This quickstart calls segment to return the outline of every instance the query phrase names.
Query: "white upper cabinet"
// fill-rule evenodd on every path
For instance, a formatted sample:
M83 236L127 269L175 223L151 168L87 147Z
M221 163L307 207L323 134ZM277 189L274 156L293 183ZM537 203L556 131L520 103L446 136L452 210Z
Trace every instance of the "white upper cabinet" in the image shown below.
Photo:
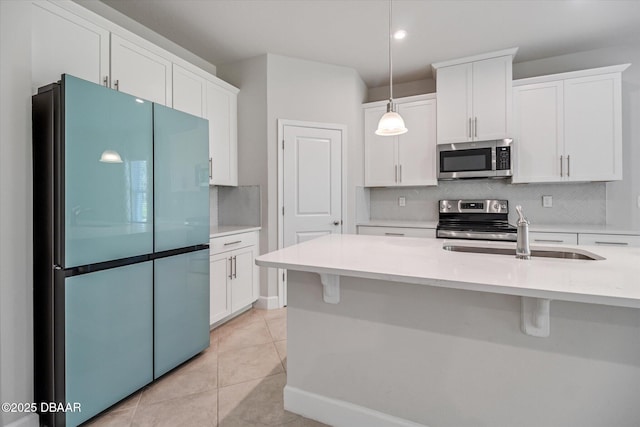
M135 43L112 33L111 38L111 87L117 90L154 102L168 106L172 106L172 61L153 52L139 43Z
M511 131L510 127L512 103L511 95L512 79L512 60L518 48L434 64L433 68L436 79L438 101L437 106L437 143L441 144L509 138Z
M564 96L565 152L567 156L567 178L574 181L606 181L622 179L621 72L564 80Z
M67 73L97 84L103 84L109 75L109 31L79 16L48 2L41 1L32 2L32 84L33 94L40 87L60 80L61 74Z
M375 103L364 106L365 136L365 186L371 187L380 186L416 186L437 185L436 162L436 101L434 95L425 95L395 100L397 105L397 110L404 119L408 132L398 136L379 136L375 134L379 120L386 111L386 103Z
M206 88L207 82L205 78L176 64L173 64L173 108L203 118L207 118L206 111Z
M216 78L206 82L206 117L209 121L210 180L210 185L238 186L237 150L237 99L238 89Z
M514 174L512 182L556 182L561 176L562 158L564 154L563 95L563 85L561 81L549 82L513 87L514 107Z
M621 73L629 64L519 80L514 83L514 134L515 166L513 183L580 181L609 181L622 179L621 94Z

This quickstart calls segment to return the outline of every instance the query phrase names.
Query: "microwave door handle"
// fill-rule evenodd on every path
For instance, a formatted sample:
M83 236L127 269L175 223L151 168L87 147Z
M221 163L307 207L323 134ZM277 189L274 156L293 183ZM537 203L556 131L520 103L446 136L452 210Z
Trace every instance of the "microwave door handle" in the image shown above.
M478 138L476 137L478 136L477 134L477 117L475 117L474 120L474 137Z

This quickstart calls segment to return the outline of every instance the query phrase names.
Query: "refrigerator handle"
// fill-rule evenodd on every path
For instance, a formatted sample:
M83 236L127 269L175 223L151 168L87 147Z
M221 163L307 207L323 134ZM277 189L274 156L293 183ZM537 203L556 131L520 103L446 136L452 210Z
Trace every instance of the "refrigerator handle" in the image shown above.
M209 161L209 177L211 180L212 176L212 159L210 156Z

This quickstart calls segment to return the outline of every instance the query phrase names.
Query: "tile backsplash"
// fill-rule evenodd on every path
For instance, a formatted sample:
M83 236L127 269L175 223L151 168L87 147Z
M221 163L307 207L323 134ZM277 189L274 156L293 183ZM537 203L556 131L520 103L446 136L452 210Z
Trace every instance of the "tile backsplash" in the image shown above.
M549 225L556 224L604 225L606 221L606 183L523 184L514 185L502 180L462 180L458 181L440 181L438 187L389 188L370 188L370 219L394 220L438 221L438 201L442 199L506 199L509 203L509 222L514 223L516 219L515 206L520 204L529 220L533 223ZM549 195L553 197L553 208L542 207L542 195ZM398 199L401 195L406 198L406 207L398 207Z

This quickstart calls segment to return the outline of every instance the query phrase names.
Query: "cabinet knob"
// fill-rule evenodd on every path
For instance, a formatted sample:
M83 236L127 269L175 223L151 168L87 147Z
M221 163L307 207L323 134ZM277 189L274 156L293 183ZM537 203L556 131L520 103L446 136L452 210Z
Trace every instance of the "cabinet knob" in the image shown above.
M337 226L340 225L340 221L337 220L333 222L333 225Z

